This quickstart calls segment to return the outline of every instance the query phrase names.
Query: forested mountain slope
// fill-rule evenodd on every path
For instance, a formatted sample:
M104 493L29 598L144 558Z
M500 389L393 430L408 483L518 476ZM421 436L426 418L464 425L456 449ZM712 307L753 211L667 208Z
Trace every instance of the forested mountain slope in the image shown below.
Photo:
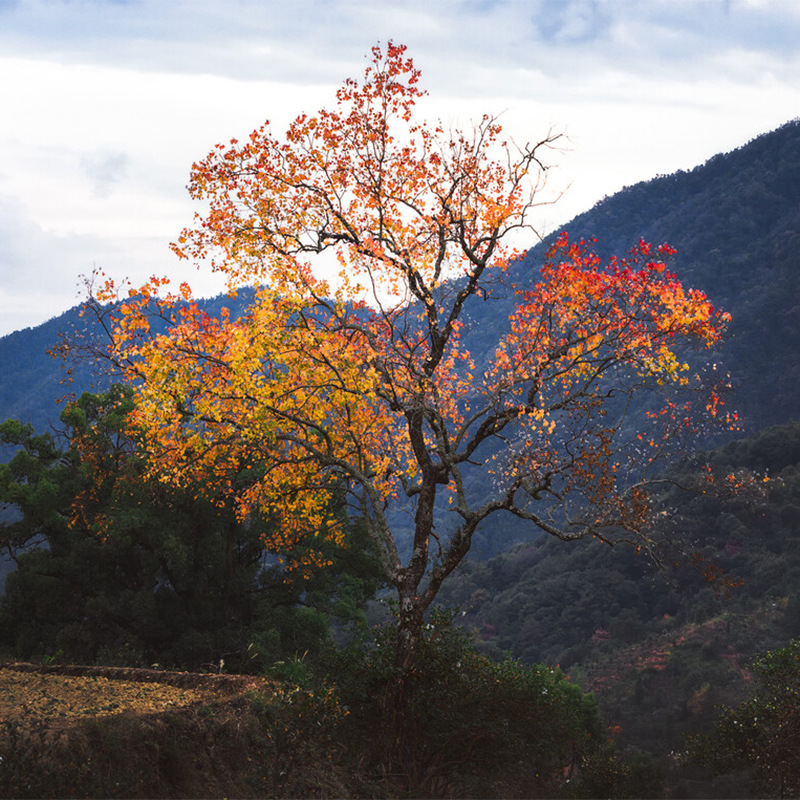
M684 283L706 292L713 303L732 313L732 323L720 356L737 385L736 402L750 431L798 417L800 410L800 120L796 120L730 153L718 155L692 171L663 176L625 189L564 226L572 238L597 238L602 252L621 252L639 238L656 243L669 242L678 252L672 267Z
M750 664L755 656L800 635L800 422L770 428L705 454L694 463L708 462L716 469L732 473L752 472L769 476L768 489L757 503L736 496L722 501L675 490L665 498L671 524L677 524L686 543L703 554L733 580L730 591L717 591L689 566L659 572L647 558L626 547L612 549L595 540L567 544L545 537L484 561L468 562L443 593L442 602L458 610L458 618L486 653L509 653L525 662L558 664L585 688L594 692L609 725L618 727L618 743L625 751L653 753L664 764L684 746L684 735L708 730L720 704L735 704L747 697L752 687ZM671 796L710 796L706 784L698 794L675 792Z

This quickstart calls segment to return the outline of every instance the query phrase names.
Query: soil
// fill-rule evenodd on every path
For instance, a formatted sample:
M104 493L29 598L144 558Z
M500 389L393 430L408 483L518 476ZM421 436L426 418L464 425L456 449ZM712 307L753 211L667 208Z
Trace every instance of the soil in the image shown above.
M176 672L150 669L67 665L40 665L24 663L0 664L0 721L64 720L71 717L98 717L130 711L151 714L204 702L253 690L263 691L273 685L269 679L254 676Z

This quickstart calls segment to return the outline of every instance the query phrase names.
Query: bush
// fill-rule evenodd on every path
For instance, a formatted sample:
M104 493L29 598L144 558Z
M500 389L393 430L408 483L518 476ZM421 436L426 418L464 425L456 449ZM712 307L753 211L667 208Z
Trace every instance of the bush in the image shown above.
M583 796L603 772L603 791L615 791L624 771L608 745L594 700L571 683L560 670L507 659L496 664L478 653L469 643L466 634L452 625L450 613L435 612L425 630L403 735L404 752L395 754L403 775L390 776L395 783L387 794L407 792L413 795L500 796ZM391 625L378 629L373 640L363 637L336 655L329 668L351 713L344 730L348 752L363 754L374 770L378 767L386 688L393 675L394 629Z
M752 698L736 707L721 708L713 735L697 737L690 741L688 753L691 760L711 768L716 775L749 771L751 796L800 797L800 639L793 639L786 647L768 652L754 662L753 668L758 677L758 688Z
M260 721L264 737L262 755L265 777L265 789L271 797L302 797L317 793L324 787L323 791L350 794L341 783L335 783L334 755L338 749L338 735L341 722L349 713L341 704L336 688L324 684L314 689L287 682L272 693L251 696L251 703Z

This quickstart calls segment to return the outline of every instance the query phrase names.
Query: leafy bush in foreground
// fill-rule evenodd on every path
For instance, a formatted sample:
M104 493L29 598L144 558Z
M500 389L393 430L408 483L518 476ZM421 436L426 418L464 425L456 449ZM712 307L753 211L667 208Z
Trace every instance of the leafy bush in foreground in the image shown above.
M800 639L794 639L786 647L767 652L755 661L753 667L758 677L758 686L752 698L736 707L725 707L721 710L712 735L694 738L688 752L694 760L711 768L717 774L749 770L751 796L800 797Z
M428 796L606 796L624 794L628 770L613 754L593 699L571 683L560 670L507 659L496 664L470 647L466 634L451 624L451 615L438 611L426 626L420 661L410 688L411 699L403 723L403 750L394 754L395 774L390 776L395 791ZM386 686L394 671L394 627L386 626L370 641L366 636L335 655L330 669L337 677L341 698L351 712L343 728L349 752L363 754L364 764L378 764L382 737L374 735L386 711Z

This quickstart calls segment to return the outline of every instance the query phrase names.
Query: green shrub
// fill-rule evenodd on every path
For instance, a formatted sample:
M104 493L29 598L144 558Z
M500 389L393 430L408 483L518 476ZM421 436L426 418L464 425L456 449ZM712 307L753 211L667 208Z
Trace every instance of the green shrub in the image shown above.
M403 753L396 753L394 761L402 770L392 791L431 796L438 794L490 796L581 796L593 780L599 752L606 753L603 769L608 773L609 752L607 740L593 699L574 686L560 670L507 659L497 664L476 652L463 631L453 626L450 613L436 612L426 627L411 691L410 707L404 721ZM365 636L336 655L330 668L351 713L344 727L346 746L351 753L360 753L377 770L387 687L394 674L394 626L380 628L371 642ZM615 782L604 780L604 791Z
M338 735L340 724L347 714L334 687L322 684L316 689L306 688L287 682L270 694L252 694L250 702L260 721L263 733L262 762L264 769L265 790L273 797L304 797L323 789L340 794L343 786L332 784L334 757L338 747ZM344 794L352 794L345 789Z
M689 742L688 754L692 760L710 768L718 775L749 770L751 796L800 797L800 639L794 639L785 647L766 653L754 662L753 668L758 677L758 687L751 699L735 707L725 707L721 709L712 735L696 737Z

